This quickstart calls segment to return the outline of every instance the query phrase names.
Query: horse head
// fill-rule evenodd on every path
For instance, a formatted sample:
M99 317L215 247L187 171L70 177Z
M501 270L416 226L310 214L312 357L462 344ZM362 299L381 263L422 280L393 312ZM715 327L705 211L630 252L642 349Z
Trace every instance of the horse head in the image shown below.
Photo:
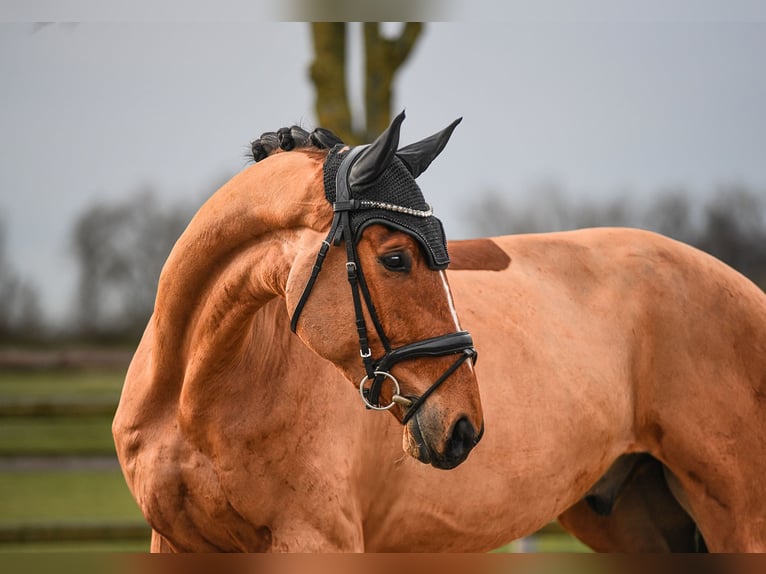
M246 396L254 380L242 370L251 357L274 356L273 349L253 349L253 319L275 296L285 299L292 329L311 350L335 364L360 391L362 401L372 409L387 409L404 424L404 450L419 460L444 469L461 464L482 434L483 416L473 366L475 354L470 334L460 329L444 271L449 262L441 223L431 213L414 179L442 149L455 125L419 143L397 150L402 113L373 144L350 149L319 131L323 141L335 144L330 149L304 148L274 155L240 172L205 202L173 248L160 277L154 313L126 382L126 394L148 407L136 411L151 424L158 412L177 413L179 433L203 453L232 448L220 431L221 421L230 420L232 392ZM279 397L286 384L296 385L289 395L306 402L304 382L291 381L273 389L269 375L259 374L256 381L261 391L272 392L273 408L266 409L266 398L251 406L249 415L281 420L295 414Z
M305 235L303 249L291 268L285 294L292 317L292 328L312 350L335 364L359 389L362 399L369 409L390 410L405 427L403 445L406 452L421 461L439 468L451 468L461 463L482 436L483 416L472 362L476 355L470 335L461 330L444 270L449 263L442 223L434 217L415 180L441 151L459 120L434 136L397 150L403 112L371 145L352 148L338 144L329 151L322 167L326 198L334 211L327 237Z

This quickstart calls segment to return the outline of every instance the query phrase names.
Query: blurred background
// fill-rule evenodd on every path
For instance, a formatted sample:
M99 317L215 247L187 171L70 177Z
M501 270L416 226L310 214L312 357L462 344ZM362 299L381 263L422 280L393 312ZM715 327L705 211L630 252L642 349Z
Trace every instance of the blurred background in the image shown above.
M127 364L152 309L158 275L165 257L195 211L216 188L249 163L249 142L264 132L293 124L330 127L350 143L369 142L387 125L393 113L406 109L403 145L440 130L459 115L464 118L445 151L419 181L451 239L610 225L649 228L704 249L766 287L766 25L739 21L612 21L499 20L491 22L359 23L256 22L4 23L0 25L0 550L81 549L146 550L148 533L114 460L110 424ZM556 533L555 544L526 540L510 549L582 549Z

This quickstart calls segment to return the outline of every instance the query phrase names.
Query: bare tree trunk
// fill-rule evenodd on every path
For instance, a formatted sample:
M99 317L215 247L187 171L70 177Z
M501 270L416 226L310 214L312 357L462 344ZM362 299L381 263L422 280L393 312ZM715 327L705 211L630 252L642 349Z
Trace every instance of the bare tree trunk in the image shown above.
M392 113L392 87L395 74L410 54L422 31L424 25L419 22L407 22L400 35L389 40L381 35L380 24L376 22L364 23L365 65L366 69L365 82L366 139L371 140L387 128L390 122Z
M316 92L316 111L320 125L335 132L347 143L354 145L370 141L384 130L391 121L393 82L397 71L409 56L423 29L423 23L407 23L398 37L389 40L380 34L380 23L364 23L365 73L365 128L361 131L353 131L346 79L346 24L342 22L315 22L311 24L315 56L310 73Z
M342 22L315 22L311 23L315 57L310 69L310 74L316 90L316 110L319 124L334 131L344 141L350 144L358 143L357 138L352 129L350 109L348 99L346 79L346 24Z

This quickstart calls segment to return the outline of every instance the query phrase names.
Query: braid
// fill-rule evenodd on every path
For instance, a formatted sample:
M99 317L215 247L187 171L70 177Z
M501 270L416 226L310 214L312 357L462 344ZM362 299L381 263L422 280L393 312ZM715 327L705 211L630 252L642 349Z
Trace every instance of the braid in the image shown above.
M306 148L313 147L319 149L328 149L344 142L331 131L321 127L309 132L298 126L280 128L275 132L265 132L257 139L251 142L251 152L253 160L257 162L262 160L269 156L282 151L290 151L297 148Z

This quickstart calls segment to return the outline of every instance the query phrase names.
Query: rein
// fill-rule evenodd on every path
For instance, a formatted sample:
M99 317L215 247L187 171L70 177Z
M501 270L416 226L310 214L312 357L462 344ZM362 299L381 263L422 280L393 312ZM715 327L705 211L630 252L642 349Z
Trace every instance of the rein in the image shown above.
M329 233L321 245L309 278L291 319L291 330L295 333L299 318L318 276L331 245L338 246L341 241L345 241L347 279L350 284L361 357L366 374L359 383L360 394L367 408L378 410L387 410L398 404L407 409L402 418L402 424L407 424L430 395L469 358L475 359L477 354L470 334L464 330L415 342L393 349L381 325L359 262L350 221L350 213L356 210L374 208L407 213L421 217L431 216L431 210L421 211L381 202L355 200L351 197L348 175L350 169L358 155L366 146L358 146L351 149L341 163L336 174L336 200L333 205L334 216ZM396 363L416 358L445 356L448 355L461 355L420 397L402 397L399 383L390 371ZM369 345L367 324L363 312L363 302L367 309L371 320L385 350L384 356L377 360L373 359ZM388 405L379 405L380 392L386 379L390 381L394 388L392 399ZM369 387L365 387L366 382L371 381Z

